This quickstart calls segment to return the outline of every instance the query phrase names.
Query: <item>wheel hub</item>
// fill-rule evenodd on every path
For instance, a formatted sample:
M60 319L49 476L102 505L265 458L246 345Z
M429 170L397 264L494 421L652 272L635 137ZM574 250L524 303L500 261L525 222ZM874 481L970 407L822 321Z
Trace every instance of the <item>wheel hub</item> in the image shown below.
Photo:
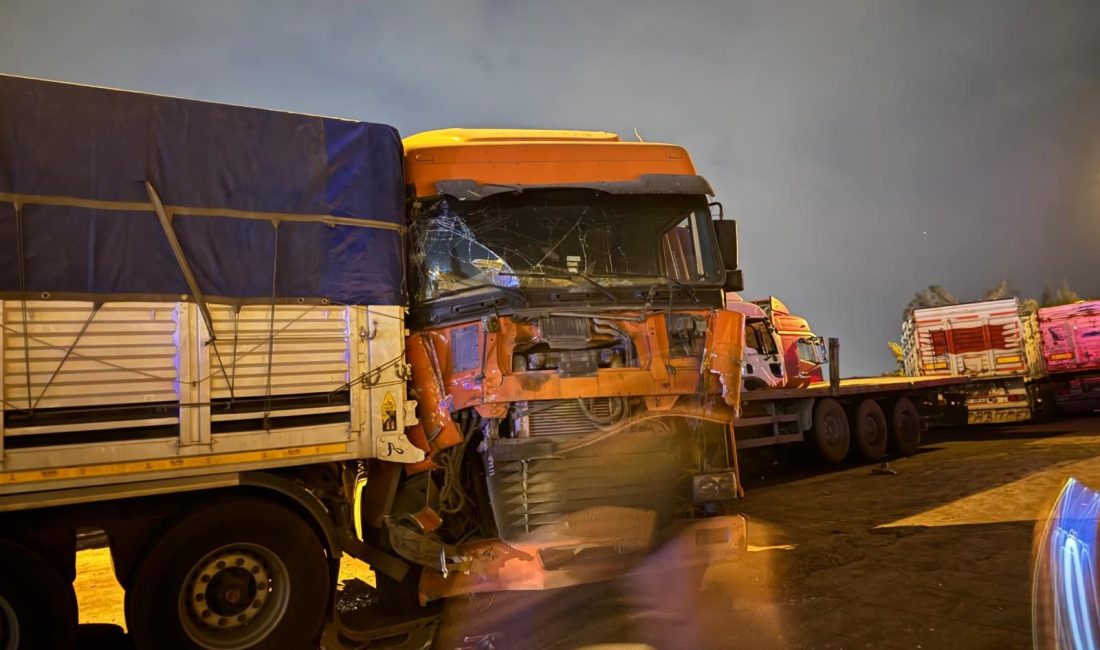
M272 589L271 579L267 566L261 558L244 551L230 550L214 556L202 565L191 585L191 610L201 625L219 629L232 629L243 626L261 614Z
M836 417L829 417L826 422L826 439L829 445L832 446L839 444L841 436L840 433L840 425Z
M264 547L249 544L224 547L209 554L194 565L180 592L181 621L187 633L200 647L215 650L235 650L249 647L266 636L279 622L286 610L289 594L285 567L277 556Z
M866 434L867 441L873 444L877 443L880 439L882 433L879 428L877 420L873 417L867 416L864 421L864 430Z

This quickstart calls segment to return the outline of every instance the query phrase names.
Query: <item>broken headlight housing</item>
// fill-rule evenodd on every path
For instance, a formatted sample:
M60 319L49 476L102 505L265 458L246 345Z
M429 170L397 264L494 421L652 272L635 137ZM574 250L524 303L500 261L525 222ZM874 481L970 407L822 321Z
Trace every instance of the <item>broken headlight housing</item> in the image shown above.
M733 471L699 473L693 476L692 491L693 502L698 504L735 499L738 493L736 476Z

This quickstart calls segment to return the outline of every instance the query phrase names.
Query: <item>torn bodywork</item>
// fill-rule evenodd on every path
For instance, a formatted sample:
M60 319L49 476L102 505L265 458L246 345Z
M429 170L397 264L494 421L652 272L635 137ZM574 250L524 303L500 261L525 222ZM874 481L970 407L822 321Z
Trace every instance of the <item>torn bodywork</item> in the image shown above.
M635 179L652 172L697 179L686 155L678 147L643 145L611 150L539 145L541 160L557 155L638 156L638 174L628 175L611 162L553 167L569 177L524 172L532 151L503 147L497 133L491 147L464 149L466 135L447 132L407 140L408 177L420 196L413 197L409 228L411 315L407 346L420 427L409 437L427 456L422 463L407 466L383 526L390 550L421 567L419 593L425 601L467 593L554 588L607 579L628 572L656 548L737 548L744 540L744 519L729 515L740 492L732 424L739 407L744 317L724 309L724 268L706 196L685 191L702 185L679 182L645 185L651 193L638 194ZM471 166L464 192L431 194L425 175L439 174L443 159L455 175L466 152ZM492 176L507 169L521 176L510 182ZM579 179L581 168L605 176ZM492 166L514 154L516 162Z

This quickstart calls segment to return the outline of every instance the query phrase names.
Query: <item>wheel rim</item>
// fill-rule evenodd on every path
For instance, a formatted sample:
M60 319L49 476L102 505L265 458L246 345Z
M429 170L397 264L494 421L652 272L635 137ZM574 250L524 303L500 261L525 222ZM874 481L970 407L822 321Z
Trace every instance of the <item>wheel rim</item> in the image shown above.
M266 547L255 544L233 544L216 549L194 564L180 590L179 600L180 620L185 631L192 641L207 650L243 650L266 638L282 619L286 612L290 594L290 586L286 568L279 556Z
M19 622L12 607L4 597L0 595L0 649L5 650L18 650L20 638L19 631Z
M875 448L883 441L884 433L880 427L878 420L874 417L869 415L864 418L863 425L863 435L864 439L871 448Z
M839 418L835 416L829 416L825 422L825 437L827 445L831 447L836 447L842 445L842 427Z
M901 435L908 441L913 441L918 432L918 428L912 415L908 413L904 413L901 418L901 427L900 425Z

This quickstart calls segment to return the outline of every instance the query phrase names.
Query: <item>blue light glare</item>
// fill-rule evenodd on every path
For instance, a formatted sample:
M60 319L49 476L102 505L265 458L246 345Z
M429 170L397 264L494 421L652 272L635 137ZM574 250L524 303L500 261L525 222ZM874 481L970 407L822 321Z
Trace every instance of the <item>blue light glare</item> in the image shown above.
M1097 575L1096 558L1097 528L1100 517L1100 495L1071 478L1066 483L1047 521L1036 558L1033 599L1034 647L1082 650L1097 648L1098 630L1100 626L1100 602L1097 597Z

